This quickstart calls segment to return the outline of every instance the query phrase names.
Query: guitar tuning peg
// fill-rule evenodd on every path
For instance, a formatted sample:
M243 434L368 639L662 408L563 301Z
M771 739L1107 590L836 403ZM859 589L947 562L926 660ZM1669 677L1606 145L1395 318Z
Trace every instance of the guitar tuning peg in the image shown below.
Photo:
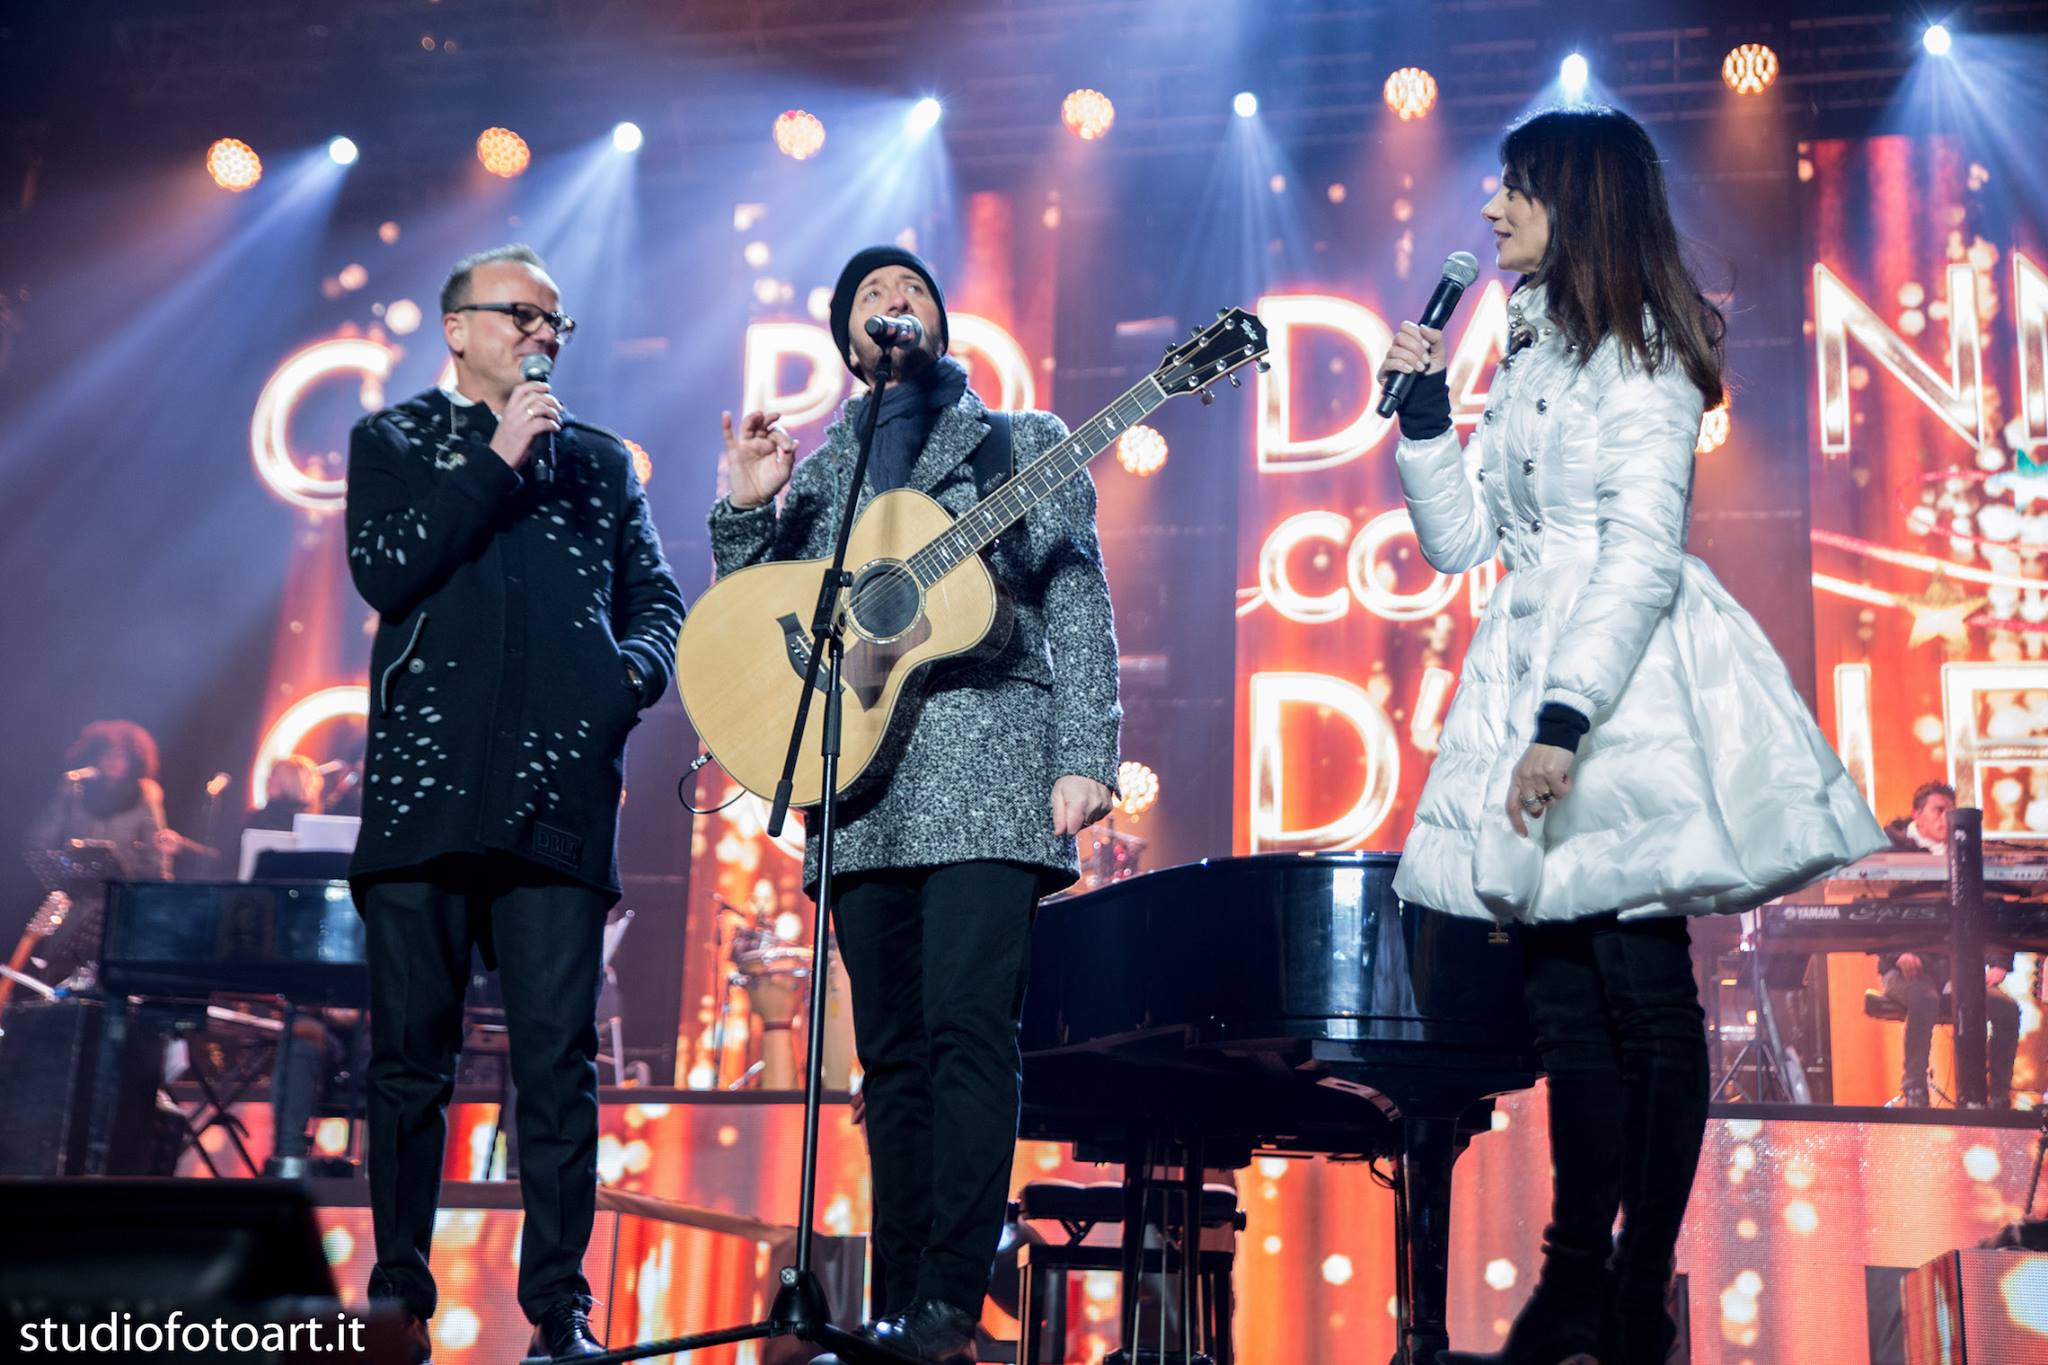
M1228 315L1228 308L1218 308L1216 311L1216 315L1218 319L1222 319Z
M1228 377L1229 382L1233 389L1241 388L1241 379L1236 373L1232 373Z
M1209 388L1204 388L1199 391L1201 402L1204 406L1212 405L1215 400L1215 396Z
M1269 373L1272 367L1270 362L1262 359L1256 363L1256 368L1260 374Z

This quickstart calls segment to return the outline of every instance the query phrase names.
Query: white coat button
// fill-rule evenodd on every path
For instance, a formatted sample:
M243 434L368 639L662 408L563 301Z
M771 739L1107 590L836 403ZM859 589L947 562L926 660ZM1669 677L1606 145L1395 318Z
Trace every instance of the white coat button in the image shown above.
M1536 403L1536 407L1539 414L1546 413L1548 408L1547 399L1539 398Z
M1523 462L1523 469L1526 474L1532 474L1536 464L1532 458L1526 458Z
M424 672L426 668L424 660L416 657L410 661L408 668L411 673L418 674Z

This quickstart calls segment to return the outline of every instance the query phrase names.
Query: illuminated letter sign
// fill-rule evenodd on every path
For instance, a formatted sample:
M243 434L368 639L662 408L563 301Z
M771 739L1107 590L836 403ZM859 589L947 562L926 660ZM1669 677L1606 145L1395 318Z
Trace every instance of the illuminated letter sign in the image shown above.
M1815 326L1823 452L1842 455L1852 448L1848 342L1852 336L1951 430L1975 447L1985 444L1986 426L1982 400L1982 366L1975 278L1968 264L1951 265L1947 271L1947 305L1949 310L1950 372L1945 379L1825 265L1814 265Z
M362 401L366 411L383 407L383 382L389 375L397 353L382 342L359 338L335 338L310 345L285 359L262 389L254 409L250 431L252 459L259 477L278 497L291 504L314 511L339 510L345 497L345 478L321 478L307 472L292 455L289 446L289 423L300 398L315 382L336 373L357 373L363 375Z
M1345 679L1317 673L1273 672L1250 676L1251 851L1298 851L1352 847L1376 830L1390 812L1400 777L1397 735L1383 708L1361 687ZM1287 781L1283 724L1288 707L1320 708L1355 731L1364 749L1364 782L1349 809L1325 824L1299 829L1285 828L1283 810Z
M1259 300L1258 313L1268 328L1271 368L1256 379L1259 420L1257 447L1259 472L1304 472L1345 464L1376 444L1388 430L1392 419L1378 417L1375 408L1376 385L1370 379L1385 358L1393 336L1380 316L1356 302L1325 295L1268 295ZM1340 430L1318 437L1296 437L1292 428L1293 343L1296 332L1312 329L1334 332L1349 341L1362 353L1368 379L1359 413Z

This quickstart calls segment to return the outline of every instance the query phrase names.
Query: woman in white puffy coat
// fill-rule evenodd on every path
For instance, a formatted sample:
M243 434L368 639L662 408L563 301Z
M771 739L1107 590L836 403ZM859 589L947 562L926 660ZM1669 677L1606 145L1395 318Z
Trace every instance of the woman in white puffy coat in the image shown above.
M1555 1191L1542 1275L1500 1354L1449 1361L1660 1363L1676 1333L1663 1302L1705 1124L1711 1080L1684 916L1751 907L1883 846L1886 841L1756 624L1684 547L1700 414L1722 396L1719 312L1703 298L1681 256L1655 147L1639 124L1612 109L1577 108L1534 115L1504 138L1502 188L1483 210L1497 237L1499 266L1524 276L1510 301L1510 345L1478 429L1462 449L1452 426L1441 334L1404 324L1385 369L1418 376L1403 412L1397 468L1424 557L1442 573L1462 572L1499 555L1505 570L1472 641L1395 883L1403 898L1450 913L1520 922L1527 1004L1549 1090Z

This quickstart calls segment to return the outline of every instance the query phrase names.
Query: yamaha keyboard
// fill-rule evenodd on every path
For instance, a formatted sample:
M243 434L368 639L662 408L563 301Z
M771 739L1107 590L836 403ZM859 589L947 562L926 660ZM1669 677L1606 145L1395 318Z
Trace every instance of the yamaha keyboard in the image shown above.
M1764 940L1772 953L1886 953L1916 949L1944 950L1949 928L1949 909L1943 902L1880 901L1829 904L1802 900L1786 900L1769 903L1758 910ZM1986 906L1984 941L1987 946L2021 951L2048 951L2048 904L2034 903L2008 906Z
M1073 1143L1079 1160L1122 1161L1139 1194L1126 1193L1126 1286L1133 1285L1143 1187L1164 1151L1178 1152L1187 1169L1245 1166L1260 1151L1397 1159L1397 1264L1407 1359L1430 1360L1443 1347L1452 1165L1472 1135L1488 1127L1491 1097L1534 1084L1534 1044L1522 1012L1520 954L1510 935L1485 922L1442 915L1400 902L1393 893L1394 854L1351 853L1218 859L1156 871L1041 907L1032 935L1032 970L1019 1037L1024 1054L1024 1137ZM1126 1322L1137 1299L1126 1291Z
M1880 851L1793 895L1767 903L1757 909L1759 935L1772 953L1873 953L1942 947L1950 933L1949 868L1940 854ZM2048 951L2048 859L1988 854L1983 859L1982 929L1987 946L2023 951Z

